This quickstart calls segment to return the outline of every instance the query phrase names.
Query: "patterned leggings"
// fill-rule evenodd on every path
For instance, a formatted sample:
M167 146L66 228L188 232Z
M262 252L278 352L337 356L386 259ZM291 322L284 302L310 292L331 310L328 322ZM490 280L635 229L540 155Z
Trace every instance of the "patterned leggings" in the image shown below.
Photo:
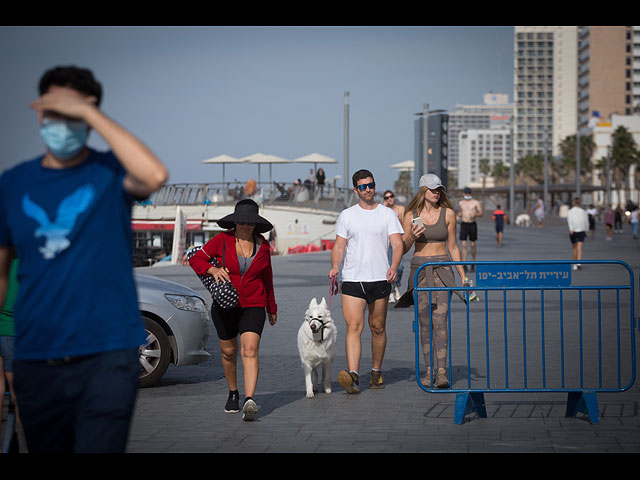
M426 366L430 368L431 362L430 354L432 342L435 347L435 357L437 368L446 368L448 343L447 319L448 315L448 299L449 293L446 291L435 291L431 292L432 307L431 324L433 334L430 336L429 327L429 291L420 291L418 294L418 300L420 331L421 340ZM434 273L434 287L440 288L445 286L439 276ZM426 286L421 282L420 287Z

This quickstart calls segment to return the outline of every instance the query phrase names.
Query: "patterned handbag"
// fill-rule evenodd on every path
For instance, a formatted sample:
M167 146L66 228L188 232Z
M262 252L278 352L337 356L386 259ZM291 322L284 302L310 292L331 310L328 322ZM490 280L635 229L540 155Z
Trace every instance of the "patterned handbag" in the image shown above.
M203 275L196 274L210 293L213 299L221 308L226 309L234 308L237 304L239 296L234 286L230 281L216 281L212 275L208 274ZM191 249L187 254L187 260L189 261L197 251L201 249L202 246ZM210 257L209 261L215 268L220 268L218 261L214 257ZM223 268L225 268L225 254L226 246L223 241Z

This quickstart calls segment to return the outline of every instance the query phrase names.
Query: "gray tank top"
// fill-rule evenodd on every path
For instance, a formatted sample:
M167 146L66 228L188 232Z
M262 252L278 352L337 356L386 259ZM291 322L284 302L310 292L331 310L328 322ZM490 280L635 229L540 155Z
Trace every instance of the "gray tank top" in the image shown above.
M436 223L432 225L425 225L425 230L423 234L415 240L415 243L442 242L446 241L448 237L448 232L446 224L446 208L441 206L441 211L438 219Z

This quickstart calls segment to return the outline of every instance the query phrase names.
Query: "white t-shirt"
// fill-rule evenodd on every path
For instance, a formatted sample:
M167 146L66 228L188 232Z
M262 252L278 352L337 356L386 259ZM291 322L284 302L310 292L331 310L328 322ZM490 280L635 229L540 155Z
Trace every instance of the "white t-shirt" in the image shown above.
M342 281L370 282L386 280L386 275L389 268L388 253L389 243L389 236L396 233L403 234L403 229L394 211L386 206L379 204L374 210L365 210L357 204L342 211L336 223L336 234L347 240L342 271Z
M588 219L586 211L579 207L575 206L568 211L567 219L569 230L575 232L586 232L589 228Z

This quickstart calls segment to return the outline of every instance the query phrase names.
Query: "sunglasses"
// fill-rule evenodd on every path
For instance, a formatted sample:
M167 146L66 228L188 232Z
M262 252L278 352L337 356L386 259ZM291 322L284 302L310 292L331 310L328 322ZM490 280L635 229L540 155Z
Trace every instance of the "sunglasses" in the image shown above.
M368 188L372 190L374 190L376 185L375 182L373 182L366 184L362 184L355 187L357 189L361 191L365 191Z
M395 195L388 195L384 197L383 196L384 200L387 200L395 197Z

